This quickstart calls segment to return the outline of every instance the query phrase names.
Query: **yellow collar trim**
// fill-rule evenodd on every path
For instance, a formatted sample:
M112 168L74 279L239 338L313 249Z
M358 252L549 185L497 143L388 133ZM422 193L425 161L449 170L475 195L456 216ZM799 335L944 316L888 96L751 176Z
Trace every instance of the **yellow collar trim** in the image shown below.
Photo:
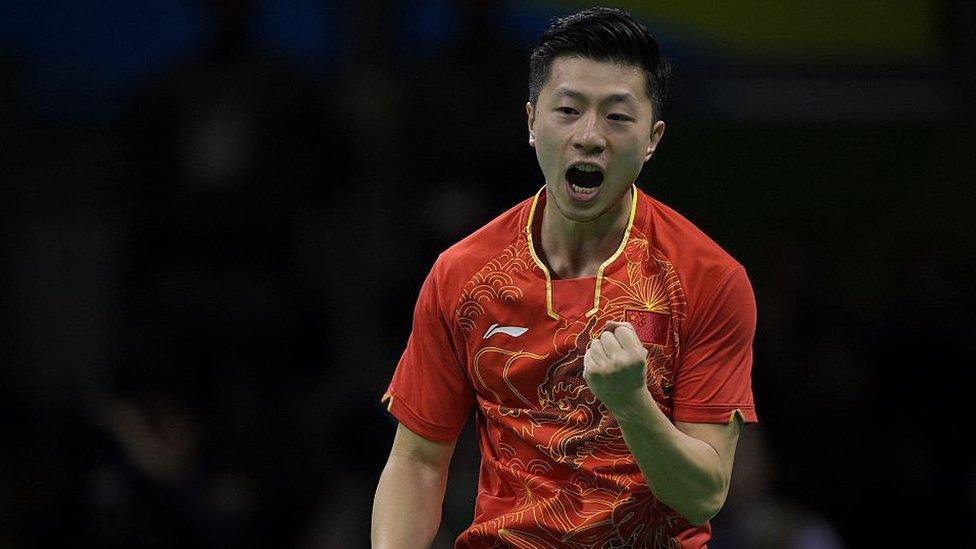
M596 276L593 307L586 313L585 317L590 317L598 311L600 302L604 270L618 258L625 248L628 241L635 217L637 208L637 190L636 185L632 184L632 196L630 212L628 222L620 244L615 252L599 266ZM554 310L552 304L552 281L550 271L536 253L532 233L532 229L534 217L540 196L545 187L544 185L535 195L532 201L525 230L531 257L538 267L543 271L546 281L546 304L548 316L556 320L562 319Z

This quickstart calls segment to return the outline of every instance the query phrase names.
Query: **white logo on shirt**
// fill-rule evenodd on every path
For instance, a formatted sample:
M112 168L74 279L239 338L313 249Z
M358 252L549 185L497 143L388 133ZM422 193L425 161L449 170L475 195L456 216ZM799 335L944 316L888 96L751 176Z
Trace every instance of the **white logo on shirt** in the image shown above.
M483 337L483 339L487 339L496 333L503 333L513 337L518 337L525 333L529 328L514 326L500 326L496 323L491 325Z

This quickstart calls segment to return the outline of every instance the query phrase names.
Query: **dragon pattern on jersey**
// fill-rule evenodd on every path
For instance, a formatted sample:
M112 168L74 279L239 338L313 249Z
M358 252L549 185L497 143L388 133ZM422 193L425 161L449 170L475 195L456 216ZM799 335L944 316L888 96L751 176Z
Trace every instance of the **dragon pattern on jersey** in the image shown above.
M593 315L560 320L547 349L507 349L496 346L481 346L471 359L469 371L478 393L478 404L492 448L482 448L483 455L496 456L484 463L514 497L515 508L497 517L479 517L464 535L473 542L503 541L507 546L540 548L549 547L679 547L670 535L681 518L652 495L623 439L618 424L588 388L582 376L584 354L591 339L598 337L608 320L624 321L627 309L663 313L669 317L667 345L648 344L647 385L660 408L670 417L674 363L680 348L678 329L685 317L686 301L673 265L649 245L648 238L634 230L624 248L625 266L602 278L600 305ZM523 299L525 292L518 284L519 275L545 276L532 259L526 238L521 237L474 275L462 290L454 321L467 337L488 305L497 300L512 302Z

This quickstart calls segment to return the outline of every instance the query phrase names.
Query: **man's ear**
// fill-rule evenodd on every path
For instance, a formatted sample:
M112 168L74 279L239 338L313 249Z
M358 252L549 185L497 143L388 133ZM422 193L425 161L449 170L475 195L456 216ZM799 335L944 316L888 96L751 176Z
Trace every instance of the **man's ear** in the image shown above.
M645 153L645 158L644 162L647 162L651 157L655 151L658 144L663 137L665 130L665 122L659 119L652 127L650 137Z
M531 147L535 147L534 123L535 119L535 115L534 108L531 102L527 102L526 104L527 122L529 134L528 142Z

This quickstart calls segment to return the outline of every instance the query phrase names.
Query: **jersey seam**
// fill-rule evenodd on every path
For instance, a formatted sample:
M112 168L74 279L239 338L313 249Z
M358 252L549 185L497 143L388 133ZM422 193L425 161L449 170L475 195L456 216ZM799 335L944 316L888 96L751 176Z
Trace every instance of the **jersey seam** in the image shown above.
M740 403L717 404L711 403L707 404L695 403L688 401L684 401L672 400L674 407L691 408L705 410L720 409L724 410L730 407L739 408L746 408L750 409L754 408L754 404Z
M461 353L467 360L467 340L464 334L458 331L458 321L459 309L457 305L467 284L476 274L500 254L497 252L481 263L476 267L464 270L463 276L457 277L462 281L452 293L450 301L451 307L449 316L444 316L445 320L449 320L449 328L453 338L459 354L458 359L462 358ZM461 369L463 374L473 388L475 382L471 377L466 361L458 360L458 365ZM500 248L503 250L525 238L523 232L519 230L515 232L514 237ZM446 251L440 254L437 262L443 262L443 269L447 268L449 262L455 262L455 260L450 260L445 257ZM523 209L518 213L519 227L526 207L532 207L523 205Z
M464 424L467 420L467 416L465 416L465 420L459 424L454 426L442 426L432 422L423 417L419 414L404 400L402 396L391 392L387 392L392 398L391 404L388 410L393 416L399 418L395 412L395 409L402 409L408 418L422 424L425 430L436 431L438 434L431 438L440 441L449 441L454 439L442 434L446 432L456 432L463 428Z

